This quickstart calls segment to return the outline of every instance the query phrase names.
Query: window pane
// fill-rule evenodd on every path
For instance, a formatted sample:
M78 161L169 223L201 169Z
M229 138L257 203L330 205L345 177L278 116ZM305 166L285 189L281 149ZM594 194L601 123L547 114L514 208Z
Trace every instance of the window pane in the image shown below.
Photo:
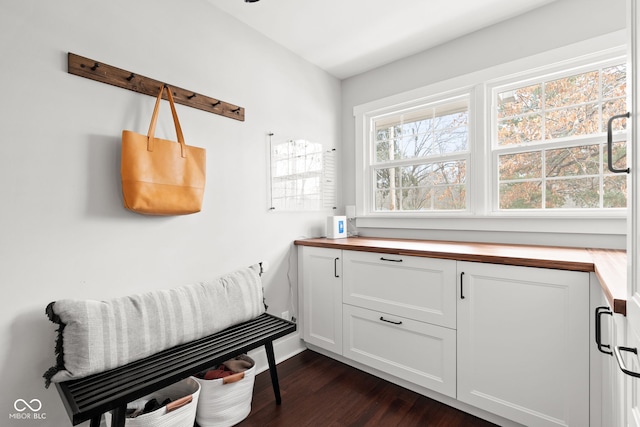
M546 188L546 208L598 208L600 203L600 197L599 178L590 178L567 179L547 181Z
M498 123L498 145L505 145L520 144L526 142L537 141L542 139L542 121L540 115L530 115L528 116L522 116L509 119L503 120Z
M548 112L545 117L545 138L550 139L559 138L597 133L600 131L599 124L599 113L597 104L591 104L583 106L574 107Z
M379 189L385 189L396 188L400 187L400 179L402 175L399 168L388 168L386 169L380 169L376 171L376 187Z
M389 154L390 148L393 153L394 126L389 128L377 130L376 135L376 142L375 146L376 150L376 161L383 161L389 159Z
M376 171L376 179L375 206L375 210L397 210L399 197L397 192L400 188L400 181L401 175L400 168L388 168L386 169L380 169Z
M375 128L375 162L379 163L405 159L422 158L459 152L466 152L468 148L468 132L469 102L467 98L463 98L436 106L426 106L410 111L382 117L374 120L373 124Z
M399 210L406 211L466 209L466 161L461 161L442 162L401 167L380 169L376 171L377 181L375 195L375 206L378 211L388 211Z
M623 208L627 206L627 177L623 175L616 175L612 176L605 176L603 184L604 188L603 203L605 208Z
M545 83L545 98L546 108L552 108L575 105L597 100L598 98L598 84L599 80L597 71L594 71L563 78Z
M627 110L625 97L617 99L605 102L603 104L602 130L606 131L608 125L608 121L612 116L622 114L624 114ZM617 131L625 130L627 123L628 119L620 118L622 119L615 120L612 124L612 130Z
M402 210L406 211L425 210L429 210L433 209L432 188L420 187L416 188L411 188L403 190L402 205Z
M546 151L545 158L545 175L549 177L573 176L586 175L599 175L599 170L600 162L599 158L600 154L598 145L572 147Z
M624 64L606 68L602 70L602 93L604 98L622 97L626 97L626 66Z
M389 191L375 191L375 211L391 211L395 210L395 196L394 199Z
M399 141L398 153L393 158L409 158L422 157L432 155L433 143L433 136L432 121L428 121L414 122L412 132L404 132L404 136Z
M434 209L441 210L461 210L466 209L466 186L458 185L449 185L445 186L439 186L435 188L434 203Z
M444 154L465 151L468 149L468 111L441 116L436 119L434 125L434 150L435 154Z
M500 184L500 197L499 201L500 209L538 209L542 208L542 198L541 181L532 181L528 182L506 183Z
M535 111L541 108L541 84L538 84L530 86L498 93L497 106L498 104L498 118L505 118L523 114Z
M402 183L403 187L428 186L443 184L458 184L466 182L466 161L457 161L455 162L445 162L410 166L402 168Z
M542 157L541 152L524 152L526 153L521 153L499 156L499 181L519 179L542 178Z

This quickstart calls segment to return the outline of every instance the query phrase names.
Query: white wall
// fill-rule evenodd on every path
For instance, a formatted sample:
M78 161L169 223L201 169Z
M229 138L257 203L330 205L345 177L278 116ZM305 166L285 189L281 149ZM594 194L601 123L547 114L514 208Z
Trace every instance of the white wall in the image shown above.
M481 30L437 47L342 81L342 150L343 202L347 205L356 203L355 164L355 128L353 108L359 105L486 69L620 30L625 29L625 0L559 0L526 14ZM370 236L520 243L625 248L624 224L622 234L608 235L516 232L477 231L472 224L457 226L458 230L413 229L405 223L402 229L358 227L359 234Z
M294 238L319 235L324 231L324 213L270 213L267 209L267 132L335 145L340 139L340 81L243 26L203 0L109 0L0 0L0 79L3 83L0 111L0 195L0 283L4 294L0 300L0 426L70 426L55 387L45 390L42 373L54 363L54 325L44 316L45 305L59 298L104 299L155 289L172 287L214 277L258 261L269 261L271 269L264 279L270 313L292 310L287 279L289 256ZM202 213L181 217L145 217L123 209L119 175L120 135L124 128L146 133L155 99L67 73L66 52L72 52L247 108L245 123L182 106L177 107L187 143L207 148L208 181ZM46 420L9 420L18 399L41 399ZM175 139L167 102L162 105L158 136ZM296 277L296 262L292 256L291 275Z

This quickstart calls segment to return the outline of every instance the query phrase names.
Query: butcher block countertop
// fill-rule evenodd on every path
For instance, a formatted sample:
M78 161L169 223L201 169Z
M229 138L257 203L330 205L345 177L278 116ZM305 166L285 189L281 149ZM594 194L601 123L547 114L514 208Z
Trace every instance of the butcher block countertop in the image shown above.
M309 246L413 256L498 264L588 272L594 272L598 278L609 303L615 313L626 315L626 286L627 268L626 251L619 250L558 247L461 242L359 237L337 239L315 238L294 241L296 245Z

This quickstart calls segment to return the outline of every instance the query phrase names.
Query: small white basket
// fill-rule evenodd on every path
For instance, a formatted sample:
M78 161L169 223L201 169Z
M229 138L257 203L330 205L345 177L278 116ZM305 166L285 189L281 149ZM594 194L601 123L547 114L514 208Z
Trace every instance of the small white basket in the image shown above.
M172 400L171 403L161 408L149 413L140 415L134 418L126 418L125 423L125 427L178 427L193 426L194 424L200 391L200 384L192 378L187 378L148 395L138 400L145 402L155 398L160 402L164 401L168 398ZM106 414L107 425L110 425L111 414Z
M197 408L196 421L200 427L229 427L237 424L246 418L250 414L255 376L255 362L244 355L245 360L253 361L253 366L245 371L219 379L207 380L195 378L200 384L201 390Z

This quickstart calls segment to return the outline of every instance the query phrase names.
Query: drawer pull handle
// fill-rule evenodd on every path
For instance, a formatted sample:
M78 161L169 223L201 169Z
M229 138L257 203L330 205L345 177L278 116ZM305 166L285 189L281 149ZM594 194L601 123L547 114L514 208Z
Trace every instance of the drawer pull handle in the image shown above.
M340 277L337 270L337 264L340 258L336 257L334 260L334 277L338 278Z
M383 261L396 262L403 262L403 260L401 259L391 259L383 257L382 257L379 259Z
M633 348L621 346L614 346L614 353L620 368L625 374L635 377L640 378L640 373L632 371L627 368L621 355L621 351L633 353L637 355L637 348Z
M601 321L601 317L603 314L612 315L614 314L605 306L597 307L595 311L595 340L599 351L605 354L614 355L609 344L602 344Z
M401 325L402 323L402 321L394 321L388 320L381 316L380 319L380 320L385 322L390 323L397 325Z
M465 299L463 285L463 277L465 273L463 272L461 272L460 275L460 297L461 299Z

